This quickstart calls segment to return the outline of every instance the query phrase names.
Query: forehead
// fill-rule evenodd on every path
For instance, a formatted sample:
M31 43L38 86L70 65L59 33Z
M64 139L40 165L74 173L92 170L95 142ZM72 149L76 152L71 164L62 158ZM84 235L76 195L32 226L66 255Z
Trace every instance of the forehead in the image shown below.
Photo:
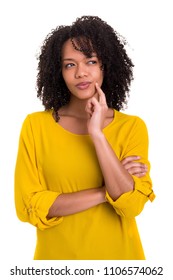
M67 56L71 54L73 54L80 53L80 52L74 49L73 45L71 40L70 39L68 40L63 44L62 51L62 57Z

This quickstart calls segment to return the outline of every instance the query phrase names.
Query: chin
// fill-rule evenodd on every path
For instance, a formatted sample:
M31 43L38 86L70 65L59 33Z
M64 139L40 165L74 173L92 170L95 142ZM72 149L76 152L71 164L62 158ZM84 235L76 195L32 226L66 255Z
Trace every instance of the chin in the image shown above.
M77 95L77 97L78 99L85 100L92 98L95 94L95 91L94 93L92 92L93 93L89 92L84 92Z

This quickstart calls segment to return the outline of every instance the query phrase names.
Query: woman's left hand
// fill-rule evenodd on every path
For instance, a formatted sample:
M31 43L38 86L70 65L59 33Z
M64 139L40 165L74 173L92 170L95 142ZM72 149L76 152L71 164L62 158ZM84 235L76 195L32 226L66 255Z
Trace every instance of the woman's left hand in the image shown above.
M129 174L134 175L139 178L140 178L146 175L147 171L148 171L148 167L144 163L137 161L141 159L140 158L139 156L130 156L125 158L121 161L121 162L124 167L128 172Z
M89 119L87 125L88 129L88 133L91 135L94 135L98 133L102 132L103 126L104 128L104 123L108 109L104 92L101 89L97 83L96 82L95 88L96 86L96 92L94 96L87 101L86 107L86 111L89 115L90 118Z

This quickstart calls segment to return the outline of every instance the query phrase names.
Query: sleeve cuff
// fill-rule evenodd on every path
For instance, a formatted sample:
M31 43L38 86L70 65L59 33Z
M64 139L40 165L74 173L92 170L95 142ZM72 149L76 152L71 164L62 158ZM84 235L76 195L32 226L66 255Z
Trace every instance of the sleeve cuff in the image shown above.
M54 217L50 219L47 219L47 217L49 210L51 206L55 200L60 194L60 193L53 192L47 191L43 191L45 192L39 192L34 195L31 199L30 202L30 206L27 210L30 220L31 223L37 227L42 230L52 227L62 222L63 218L64 217Z
M117 213L119 215L129 217L134 217L138 215L143 209L145 204L148 200L153 201L155 197L155 195L153 191L149 182L141 182L140 178L135 177L134 179L135 185L134 190L124 193L119 197L115 200L114 201L106 190L106 201L110 203Z

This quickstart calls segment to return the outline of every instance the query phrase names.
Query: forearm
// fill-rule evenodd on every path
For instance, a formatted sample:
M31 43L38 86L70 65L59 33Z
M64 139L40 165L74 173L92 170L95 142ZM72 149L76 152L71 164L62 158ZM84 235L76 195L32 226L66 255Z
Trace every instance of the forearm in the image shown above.
M105 183L106 188L109 194L112 198L114 200L115 200L122 194L129 191L133 190L134 186L134 182L132 177L127 171L121 163L117 157L115 153L102 132L98 133L96 133L92 135L91 135L95 148L99 163L101 168Z
M66 193L59 195L51 207L50 206L49 212L47 217L49 218L62 216L66 216L68 215L77 213L88 209L92 207L105 202L105 190L104 186L99 188L94 188L72 193Z

